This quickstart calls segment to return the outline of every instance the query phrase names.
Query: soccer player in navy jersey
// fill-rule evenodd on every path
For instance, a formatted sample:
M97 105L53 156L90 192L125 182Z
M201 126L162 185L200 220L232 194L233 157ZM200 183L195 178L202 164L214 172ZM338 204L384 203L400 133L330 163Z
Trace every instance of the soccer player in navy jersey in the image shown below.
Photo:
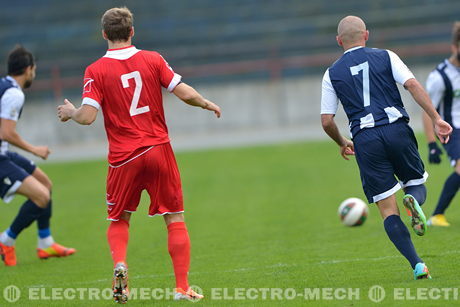
M438 226L450 226L444 214L460 187L460 22L455 22L453 26L452 33L451 56L440 63L429 75L426 84L427 91L431 98L433 105L440 113L444 120L453 126L453 131L449 142L443 146L449 157L451 164L454 168L453 172L446 180L436 207L427 225ZM441 149L437 146L436 138L432 124L428 115L425 114L423 119L426 137L429 144L429 162L437 164L441 162L440 156L442 153Z
M38 243L37 254L39 258L60 257L75 254L75 249L65 247L54 242L50 229L51 207L51 198L50 194L52 183L46 174L30 160L15 152L9 150L10 144L29 152L43 159L47 159L50 152L48 146L36 146L29 143L16 132L16 125L21 115L25 99L23 89L30 87L35 77L36 66L33 55L23 47L19 46L12 50L8 57L8 75L0 80L0 197L7 203L11 201L17 193L28 198L20 209L18 214L8 229L0 234L0 255L5 265L14 267L17 263L15 248L15 242L20 233L32 223L37 221L39 239Z
M433 123L435 131L442 143L446 143L452 130L451 126L441 118L432 105L429 96L407 67L396 54L392 51L365 47L369 34L362 19L355 16L347 16L341 20L338 26L337 42L344 49L344 54L325 72L322 83L321 118L323 129L340 147L340 153L347 160L349 155L355 155L360 171L363 188L369 203L376 203L384 222L384 227L389 238L400 252L411 264L415 279L431 278L427 267L417 254L405 225L401 220L395 194L401 187L405 192L403 203L412 219L412 227L417 235L424 235L426 228L426 219L420 206L426 200L426 190L424 183L428 176L418 152L417 144L413 131L408 125L409 117L403 105L396 83L402 84L411 94L415 101L426 111ZM339 101L341 102L348 118L352 142L342 136L334 120Z

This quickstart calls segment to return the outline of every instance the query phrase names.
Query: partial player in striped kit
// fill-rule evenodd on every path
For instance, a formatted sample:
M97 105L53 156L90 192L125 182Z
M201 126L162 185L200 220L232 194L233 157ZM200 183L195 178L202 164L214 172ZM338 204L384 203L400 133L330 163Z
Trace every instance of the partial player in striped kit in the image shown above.
M11 51L8 58L8 75L0 80L0 144L0 197L6 202L10 202L16 194L24 195L27 199L20 209L18 214L8 229L0 234L0 255L6 266L15 266L17 262L15 247L16 239L22 231L37 220L38 236L37 256L42 259L52 257L60 257L72 255L76 249L65 247L54 242L50 229L51 209L52 205L51 196L52 183L46 174L30 160L15 152L9 150L10 144L46 160L50 152L47 146L36 146L29 143L16 132L16 125L21 115L25 100L25 96L22 89L30 87L35 77L36 66L33 55L23 47L19 46Z
M450 140L447 144L443 144L454 170L448 177L445 182L436 207L427 225L436 226L450 226L445 216L445 211L449 206L460 187L460 22L455 22L452 31L451 56L440 63L429 75L427 80L426 87L434 106L442 116L445 121L452 125L453 131ZM433 125L425 113L423 120L429 150L429 163L440 164L442 151L437 144Z

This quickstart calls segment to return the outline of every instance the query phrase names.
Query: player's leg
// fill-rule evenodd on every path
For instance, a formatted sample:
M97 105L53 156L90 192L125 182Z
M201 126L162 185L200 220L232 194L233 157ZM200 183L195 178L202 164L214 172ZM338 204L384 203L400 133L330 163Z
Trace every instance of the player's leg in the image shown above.
M143 179L141 175L144 168L142 156L124 165L117 167L110 166L108 171L106 200L108 215L107 220L111 221L107 231L107 238L114 266L112 287L114 300L119 303L125 303L128 299L129 291L128 280L127 250L129 238L129 224L131 213L135 211L140 201L141 193L143 189Z
M45 173L30 160L17 153L11 152L6 153L12 162L20 167L26 172L31 175L41 183L50 193L50 199L48 203L40 216L36 219L38 228L38 237L37 256L41 259L46 259L52 257L63 257L71 255L75 253L75 249L66 247L54 242L50 229L50 221L52 209L51 191L52 187L52 182Z
M12 187L15 191L9 190L14 193L26 196L28 199L21 207L17 215L8 229L3 232L0 236L0 253L5 264L9 266L16 265L16 257L14 247L15 241L19 234L41 215L45 209L47 204L49 201L49 191L33 177L28 175L20 168L12 164L10 164L15 170L7 177L8 181L12 181ZM17 188L13 185L20 185Z
M414 278L418 279L423 278L430 278L427 268L421 259L417 254L413 244L408 230L400 218L399 211L395 196L394 194L377 202L377 206L384 221L384 228L389 238L398 250L409 262L414 271Z
M129 238L129 221L131 216L131 212L123 212L117 221L112 220L107 231L107 236L109 244L114 265L114 271L112 288L114 300L119 303L125 303L128 299L129 292L128 285L128 267L126 261L126 256Z
M129 212L122 212L118 220L113 220L111 221L107 231L107 237L109 245L111 252L114 267L119 263L126 263L127 248L129 239L129 224L131 213Z
M446 219L444 214L446 210L449 206L456 194L460 187L460 159L455 160L455 171L447 178L445 182L440 196L436 207L428 223L433 226L450 226Z
M184 219L183 213L178 213L176 214L167 214L163 216L168 230L168 251L172 260L176 281L175 300L193 300L202 299L203 295L197 293L189 287L188 278L188 273L190 265L190 249L191 247L190 240Z
M416 234L421 236L425 234L427 225L426 218L421 206L426 201L426 189L424 185L428 177L418 151L417 141L412 129L404 122L398 122L385 128L386 130L385 137L385 141L387 145L391 163L392 163L396 175L399 179L406 194L403 199L403 203L411 219L412 228Z
M188 273L190 265L190 240L183 214L184 209L180 176L176 161L169 143L154 147L146 157L148 165L152 166L145 179L150 178L151 183L146 187L151 199L151 204L149 211L149 216L159 215L163 215L168 231L168 249L172 262L176 280L175 299L178 300L185 299L194 300L203 298L203 296L194 292L189 286L188 279Z

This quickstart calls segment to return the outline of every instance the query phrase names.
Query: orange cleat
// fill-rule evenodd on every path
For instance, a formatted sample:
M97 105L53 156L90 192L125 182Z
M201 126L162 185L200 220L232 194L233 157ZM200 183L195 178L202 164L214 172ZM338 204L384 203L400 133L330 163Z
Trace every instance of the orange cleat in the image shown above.
M63 246L56 243L55 243L50 246L50 247L43 249L37 248L37 256L41 259L47 259L51 257L64 257L69 256L75 253L77 251L73 248L68 248Z
M17 260L15 252L15 247L13 246L7 246L1 243L0 244L0 254L1 258L6 266L14 266L17 264Z
M190 288L186 291L181 288L175 288L175 291L174 300L183 300L198 301L204 298L204 296L195 292L194 290Z

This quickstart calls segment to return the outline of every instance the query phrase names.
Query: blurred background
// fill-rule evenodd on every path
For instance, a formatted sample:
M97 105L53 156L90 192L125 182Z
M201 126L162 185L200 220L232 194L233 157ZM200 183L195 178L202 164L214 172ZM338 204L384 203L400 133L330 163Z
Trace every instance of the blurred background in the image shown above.
M3 60L0 71L4 76L8 51L18 44L22 44L36 55L38 65L36 82L26 92L26 106L17 129L31 143L49 145L53 151L50 160L92 158L105 156L107 148L101 115L94 127L84 127L71 123L60 123L56 117L56 106L67 97L79 106L84 71L86 66L105 54L106 42L101 38L100 18L106 9L116 6L127 6L133 11L135 31L134 44L141 49L156 50L164 56L175 71L183 76L184 80L223 108L223 117L218 120L211 113L185 105L171 94L164 93L167 120L170 130L173 146L180 150L316 139L326 137L321 128L319 118L321 87L321 79L324 72L342 53L335 40L337 22L346 15L357 15L363 18L371 32L368 46L394 50L404 60L422 83L436 64L450 55L451 22L460 19L460 8L458 0L350 0L346 1L338 0L175 0L97 1L24 0L4 3L0 12L0 55ZM420 111L411 98L404 95L405 104L412 118L412 126L417 130L421 129ZM347 124L341 109L338 117L343 135L347 135Z

